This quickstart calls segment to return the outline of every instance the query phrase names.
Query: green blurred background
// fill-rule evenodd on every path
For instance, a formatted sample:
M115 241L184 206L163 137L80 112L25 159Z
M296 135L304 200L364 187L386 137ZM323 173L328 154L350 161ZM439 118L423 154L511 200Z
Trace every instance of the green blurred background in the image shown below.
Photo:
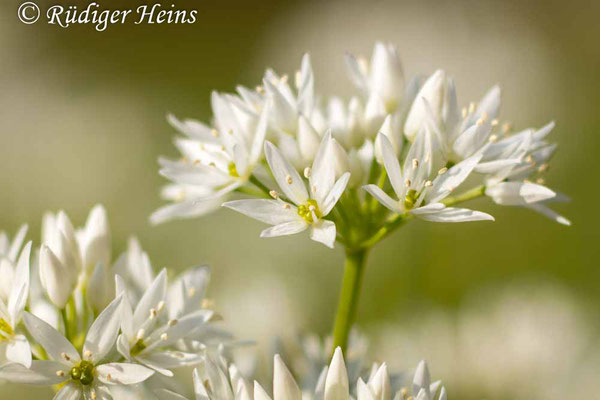
M600 149L600 2L583 1L395 1L286 1L174 1L179 8L198 9L198 21L192 25L117 25L98 33L89 25L64 29L41 22L28 26L17 20L18 1L4 0L0 6L0 184L0 228L13 234L24 221L30 224L30 238L38 241L42 213L63 208L80 226L92 205L102 202L108 209L116 252L124 251L128 236L136 234L156 267L180 268L205 262L212 266L211 298L240 338L259 338L259 348L265 349L274 334L291 340L297 331L329 332L342 276L342 249L331 251L302 237L259 240L262 224L225 210L204 218L150 227L147 216L162 203L157 193L164 180L156 174L158 155L176 156L173 131L164 120L167 112L208 121L210 90L231 91L239 83L252 87L258 83L266 66L286 74L297 70L303 51L311 53L317 88L324 95L352 93L344 72L343 52L369 55L375 39L397 43L408 76L443 68L456 77L461 105L477 99L495 82L503 86L503 115L518 127L539 126L554 118L558 125L550 137L561 145L548 175L548 186L571 196L572 202L558 207L574 224L568 229L527 210L497 207L484 200L474 203L495 216L497 222L449 225L412 222L371 251L359 313L359 326L370 339L373 354L405 369L421 358L430 359L433 374L446 381L453 399L558 398L599 392L600 296L598 189L600 170L593 164ZM8 385L0 387L0 399L9 399L17 393L39 393ZM141 2L100 1L107 8L133 8ZM42 9L57 3L37 0ZM87 2L58 3L85 6Z

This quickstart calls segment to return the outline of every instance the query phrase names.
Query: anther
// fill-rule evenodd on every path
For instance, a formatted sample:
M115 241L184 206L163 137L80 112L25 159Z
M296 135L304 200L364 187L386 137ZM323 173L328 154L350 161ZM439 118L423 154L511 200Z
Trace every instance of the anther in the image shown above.
M438 175L441 175L447 172L448 168L446 167L441 168L438 172Z
M286 203L284 203L283 208L287 210L291 209L291 208L290 204Z
M211 135L216 138L217 136L218 138L218 131L216 129L212 129L211 131Z
M286 179L285 177L287 183L291 185L293 181L291 175L287 174L289 175L286 175Z
M92 400L96 400L97 396L96 392L94 390L93 392L92 390L91 395Z
M407 396L408 392L408 390L404 387L402 387L400 391L401 394L404 399Z
M199 159L195 159L193 162L194 165L197 165L201 162L200 161Z
M261 86L256 86L256 88L255 88L258 93L260 94L264 94L265 92L264 88Z
M544 172L548 170L549 166L549 164L548 163L544 163L540 165L538 169L539 172Z
M310 179L311 173L312 172L310 167L306 167L303 172L305 177Z
M468 108L464 107L462 109L462 115L463 119L467 117L468 113L467 109Z
M477 126L481 126L484 125L485 121L483 118L481 118L477 120L476 123Z
M475 111L476 105L476 104L472 102L469 104L469 108L468 110L469 114L471 114Z
M160 337L160 338L162 341L166 341L168 338L168 337L167 333L163 333Z
M64 360L68 361L72 360L71 359L67 354L63 352L62 354L61 352L61 356Z
M492 134L489 138L489 142L492 143L493 143L497 142L498 138L498 136L496 134Z
M108 381L111 381L112 379L112 377L110 373L106 375L106 377Z
M150 319L153 319L157 317L158 313L156 309L152 308L151 310L150 308Z
M484 111L481 114L481 120L486 121L488 118L488 113Z
M142 340L144 338L145 334L145 330L142 328L141 327L138 331L136 336L137 340Z
M532 155L528 155L525 160L526 162L530 164L534 162L534 159Z
M288 75L284 75L280 78L280 82L283 84L287 83L288 79Z
M274 198L274 199L278 199L279 197L279 195L277 191L273 190L269 191L270 196Z
M161 309L163 309L165 305L165 301L161 300L158 304L157 307L157 311L159 312L163 310Z
M406 187L410 187L412 183L410 179L406 179L405 182Z
M56 375L60 377L61 377L65 376L65 372L61 370L57 370L59 371L56 371Z
M546 182L545 181L543 178L539 178L536 180L536 184L537 183L541 185L542 185Z
M415 158L415 159L412 160L412 165L415 170L419 165L419 160Z
M92 352L90 350L86 350L84 353L84 357L90 359L92 356Z
M498 125L499 125L499 120L497 119L493 119L491 122L491 126L494 127Z
M314 184L311 189L312 192L315 193L317 192L317 188Z
M512 124L509 122L507 122L502 125L502 132L505 133L505 134L510 132L512 128Z
M168 326L170 327L175 326L178 322L178 320L177 319L173 319L168 321Z
M433 185L432 181L429 180L425 182L424 186L427 187L431 187Z

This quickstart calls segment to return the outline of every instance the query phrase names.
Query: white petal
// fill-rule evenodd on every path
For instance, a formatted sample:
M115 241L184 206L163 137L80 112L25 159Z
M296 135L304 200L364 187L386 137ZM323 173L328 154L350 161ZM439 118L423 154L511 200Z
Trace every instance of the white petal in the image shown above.
M202 122L191 119L180 120L172 114L168 113L167 116L167 120L169 124L182 133L191 138L203 142L214 143L218 143L218 139L214 137L211 133L211 128Z
M383 205L392 211L398 213L403 212L399 205L398 201L393 199L388 195L380 188L376 185L371 184L369 185L363 186L363 189L370 193L373 196Z
M274 360L273 394L273 400L302 400L302 395L300 390L290 372L279 355L275 355Z
M420 132L426 119L426 112L424 99L428 102L437 122L441 121L442 115L441 116L444 98L444 92L447 81L445 72L441 70L437 70L426 80L416 97L407 116L404 128L404 133L408 140L412 142Z
M487 220L494 221L494 218L490 215L482 212L461 208L447 207L437 212L420 214L416 215L422 219L433 222L461 222L476 221Z
M302 179L294 167L287 161L273 144L267 141L265 144L265 155L274 176L279 186L287 198L297 204L305 204L308 199L308 195L306 188Z
M97 204L90 212L86 223L85 232L85 239L82 247L82 251L84 259L84 266L87 268L92 268L101 263L106 266L110 265L112 248L110 230L107 214L103 206Z
M114 297L114 291L115 293L113 274L102 263L98 263L94 269L87 288L87 298L90 304L96 311L103 310L110 302Z
M154 211L150 217L150 222L154 225L160 224L177 218L189 218L202 216L210 213L218 209L221 205L223 201L223 198L210 198L203 200L189 200L164 206Z
M455 165L443 174L438 176L434 181L432 186L426 196L427 201L433 203L440 201L460 185L470 174L481 159L481 155L475 155Z
M424 389L429 396L430 385L431 383L430 375L427 364L424 360L421 360L418 365L415 371L413 382L412 393L419 393L420 389Z
M17 363L29 368L31 365L32 360L31 349L28 341L26 337L22 335L15 335L6 345L6 358L10 361Z
M315 241L322 243L330 248L333 248L336 237L336 228L335 224L331 221L321 219L313 224L311 229L310 238Z
M383 160L385 168L391 184L397 196L403 196L405 184L403 180L400 165L391 143L385 135L379 134L378 137L380 141Z
M217 167L204 165L200 163L195 164L187 163L180 163L162 168L159 172L159 174L177 183L181 184L214 187L221 186L231 182L232 177L219 169Z
M124 295L120 295L109 304L99 315L89 329L86 336L83 349L84 353L88 352L92 352L91 360L93 363L100 361L113 347L117 338L121 322L122 313L120 309Z
M40 252L39 261L40 280L49 298L57 308L63 309L72 293L75 283L71 268L65 266L48 246L42 245Z
M30 334L44 349L51 359L69 365L64 356L65 354L74 363L80 362L80 358L79 354L70 342L61 334L51 326L37 317L29 313L25 312L24 315L24 322Z
M156 309L161 301L165 300L167 285L166 269L163 269L148 288L136 306L133 317L133 327L134 331L140 328L144 322L149 318L151 309Z
M11 261L15 261L20 250L23 242L26 236L28 230L28 226L29 225L25 224L20 227L18 231L15 235L9 248L7 252L7 256Z
M378 93L385 101L390 108L397 105L398 98L402 96L402 92L404 80L401 63L395 47L391 45L379 42L375 44L371 62L369 74L370 80L370 89Z
M314 77L310 61L310 57L308 53L303 55L300 73L298 76L298 80L296 83L298 90L298 97L297 102L298 110L306 115L310 115L313 109L314 103Z
M356 57L350 54L346 54L345 58L347 69L348 74L350 78L353 82L355 86L365 93L368 93L369 87L367 76L366 77L367 72L357 59Z
M519 159L500 159L498 160L488 161L484 162L480 162L474 169L476 172L484 174L492 174L498 172L503 169L508 167L512 167L517 165L522 161Z
M502 182L487 188L485 194L493 199L497 204L506 205L525 205L549 199L557 194L544 186L532 183L516 182Z
M100 381L106 384L122 384L126 385L139 383L144 381L154 374L154 371L141 365L128 363L110 363L97 366L96 369ZM110 380L108 376L110 373Z
M311 175L309 180L310 184L310 190L314 198L321 202L329 192L334 184L335 180L336 149L334 149L334 144L331 136L331 132L327 131L321 141L311 168Z
M299 122L297 138L300 153L305 161L309 162L313 161L317 153L321 141L319 136L317 132L310 123L302 114L299 118Z
M307 229L308 225L304 220L299 217L299 219L295 221L288 222L280 224L264 230L261 232L260 237L264 238L296 234L303 231Z
M158 400L188 400L187 398L177 393L167 389L160 388L158 389L153 390L153 392L156 396Z
M54 397L53 400L79 400L82 396L83 393L81 389L81 385L77 384L73 382L69 382L63 387L62 387Z
M368 385L374 395L375 400L391 400L391 386L387 369L387 366L384 362L379 368L373 377L369 382Z
M349 400L349 388L347 372L342 352L339 346L335 351L329 367L325 384L325 391L324 400Z
M357 400L375 400L375 399L371 390L368 386L362 379L363 378L359 378L357 384Z
M8 311L12 319L11 324L15 327L20 319L23 310L26 304L29 291L30 277L30 254L32 243L29 241L23 249L17 263L14 276L12 283L12 288L8 303Z
M257 381L254 381L254 400L271 400L271 398Z
M539 203L535 203L533 204L527 205L527 207L538 212L547 217L554 220L560 224L567 226L571 226L571 221L551 209L543 204Z
M223 206L231 209L258 220L272 225L276 225L297 220L298 215L296 207L280 201L265 199L252 199L250 200L236 200L224 203Z
M431 203L424 206L416 208L410 211L411 214L418 215L429 214L438 212L446 208L446 206L442 203Z
M328 215L333 208L335 206L342 195L347 185L350 178L350 173L346 172L337 180L330 192L326 196L322 205L320 205L321 211L323 216Z
M487 142L492 128L490 123L486 123L482 124L475 124L466 129L455 141L452 148L455 153L464 158L468 157L482 149Z
M57 375L57 371L66 370L65 372L68 373L68 369L62 364L52 361L32 361L31 367L29 369L18 363L11 363L0 366L0 378L14 383L37 385L53 385L63 382L66 378Z
M264 106L259 120L256 128L249 157L249 162L253 165L260 160L264 146L264 143L267 132L268 126L268 119L271 108L271 102L267 101Z

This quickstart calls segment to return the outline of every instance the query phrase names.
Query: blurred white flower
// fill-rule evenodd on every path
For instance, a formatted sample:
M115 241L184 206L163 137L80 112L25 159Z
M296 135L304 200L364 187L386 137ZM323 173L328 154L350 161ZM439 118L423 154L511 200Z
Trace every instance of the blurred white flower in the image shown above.
M5 231L0 232L0 276L3 276L0 280L0 299L7 303L12 291L17 258L20 252L26 236L28 228L28 225L22 225L15 235L12 241L11 241Z

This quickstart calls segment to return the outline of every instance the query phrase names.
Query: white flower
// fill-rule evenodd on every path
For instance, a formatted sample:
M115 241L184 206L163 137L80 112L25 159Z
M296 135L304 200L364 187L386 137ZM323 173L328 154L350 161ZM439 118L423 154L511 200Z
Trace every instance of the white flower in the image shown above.
M269 142L265 142L265 152L267 161L276 180L287 201L282 200L278 193L273 192L275 200L260 199L240 200L224 203L223 206L230 208L256 219L274 226L263 231L260 237L270 237L295 234L311 228L310 238L332 248L336 237L336 228L334 222L324 219L332 210L342 194L347 184L350 174L345 172L336 182L334 167L330 153L332 139L328 132L322 140L319 151L311 168L304 171L309 180L310 196L300 175L292 165L287 161L276 147Z
M199 359L197 354L183 352L175 348L175 344L198 331L209 321L213 314L210 310L199 309L201 301L192 309L186 308L185 304L179 303L175 305L176 309L170 312L167 300L167 285L166 270L162 270L141 298L134 309L131 307L123 281L117 275L117 291L125 295L121 320L122 332L117 341L117 349L128 361L142 364L166 376L174 376L170 369L197 363ZM183 295L187 297L195 297L195 286L181 289L187 290Z
M413 142L423 129L427 121L428 115L427 105L429 105L435 121L438 125L442 123L444 111L447 105L448 91L450 86L444 70L437 70L427 79L419 91L408 113L404 127L404 134L409 141Z
M398 199L394 199L378 186L371 184L363 187L383 205L392 211L401 214L408 213L425 220L437 222L458 222L484 220L493 220L492 216L482 212L461 208L446 207L441 201L446 197L467 178L479 161L481 156L474 156L448 169L445 168L439 171L437 176L431 181L432 169L432 149L430 133L423 131L412 145L402 168L389 141L384 135L380 135L384 164L390 183Z
M101 313L88 330L81 355L65 337L48 324L31 314L25 313L24 320L30 335L44 348L49 360L32 361L29 370L18 364L10 364L0 367L0 377L12 382L39 385L52 385L63 384L54 399L111 399L110 386L135 384L144 381L153 374L152 370L142 366L128 363L110 362L107 358L115 343L119 329L122 297L118 297Z
M262 149L267 129L267 120L271 106L269 101L265 102L260 113L237 97L217 94L213 92L211 99L215 122L215 127L211 128L197 121L190 120L180 121L169 115L170 123L187 137L175 139L175 143L184 158L178 162L162 158L158 160L161 165L160 174L174 182L163 189L163 197L176 202L163 207L154 212L150 222L159 223L175 218L190 217L205 214L219 207L226 197L247 182L262 158Z
M358 59L351 55L346 55L346 61L350 77L353 82L367 97L375 95L382 101L385 107L389 112L395 109L401 101L402 97L404 82L402 67L397 51L396 47L391 44L376 42L371 59L370 64L362 59Z
M24 241L28 229L28 225L21 226L11 242L8 236L4 231L0 232L0 275L3 279L0 279L0 299L7 302L12 291L15 271L15 265L22 245Z
M0 365L6 363L14 362L29 368L32 360L30 346L26 336L19 332L17 328L21 320L24 309L26 305L29 292L30 270L30 263L31 241L24 247L18 259L11 285L12 286L7 305L0 298Z

